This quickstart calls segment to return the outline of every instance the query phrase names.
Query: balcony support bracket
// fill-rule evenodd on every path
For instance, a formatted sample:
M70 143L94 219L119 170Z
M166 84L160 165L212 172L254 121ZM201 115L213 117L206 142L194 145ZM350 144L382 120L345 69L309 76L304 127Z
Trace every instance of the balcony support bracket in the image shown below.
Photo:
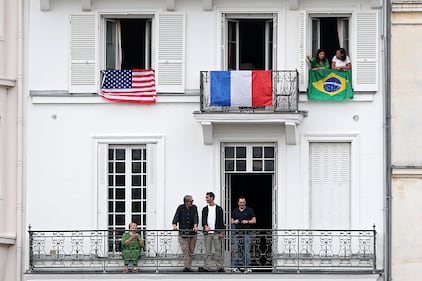
M203 141L205 145L212 145L213 143L213 126L212 122L206 121L204 122L200 122L203 132Z
M297 143L297 139L296 124L293 122L286 122L285 125L286 143L286 144L291 145L296 145Z

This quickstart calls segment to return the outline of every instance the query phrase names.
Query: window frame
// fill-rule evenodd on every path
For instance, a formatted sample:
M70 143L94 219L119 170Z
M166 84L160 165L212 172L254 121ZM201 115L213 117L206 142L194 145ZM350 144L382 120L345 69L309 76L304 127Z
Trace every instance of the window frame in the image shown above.
M115 21L117 30L118 28L120 19L124 19L145 20L145 50L144 54L145 64L144 69L155 69L155 59L154 61L155 52L154 37L156 25L155 21L156 17L155 13L135 14L131 14L129 15L121 13L115 13L111 14L100 14L100 38L99 42L100 46L100 60L99 64L101 69L107 69L107 23ZM121 68L121 49L120 42L118 39L119 33L116 29L115 35L116 36L115 41L116 46L115 57L115 61L114 63L116 67L113 69L120 70Z

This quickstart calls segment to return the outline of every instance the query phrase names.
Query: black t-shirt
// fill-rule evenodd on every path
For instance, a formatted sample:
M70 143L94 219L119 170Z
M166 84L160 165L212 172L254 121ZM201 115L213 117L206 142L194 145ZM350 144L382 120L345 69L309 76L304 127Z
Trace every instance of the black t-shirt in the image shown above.
M236 220L237 218L240 222L243 220L251 220L254 216L255 218L255 214L252 208L247 207L242 211L240 211L239 208L234 209L232 212L231 218ZM248 229L252 228L252 225L250 224L246 224L238 223L240 224L236 224L235 227L237 229Z

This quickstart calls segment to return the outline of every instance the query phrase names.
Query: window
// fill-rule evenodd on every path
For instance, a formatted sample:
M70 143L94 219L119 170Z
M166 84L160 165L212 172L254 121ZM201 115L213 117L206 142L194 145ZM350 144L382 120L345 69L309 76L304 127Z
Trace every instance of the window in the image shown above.
M310 167L310 208L311 228L334 229L350 229L351 225L351 142L335 142L331 143L317 142L311 142L309 147Z
M224 168L225 172L268 172L273 173L275 170L275 148L273 144L269 144L237 145L231 145L227 144L224 148Z
M105 18L105 65L106 69L133 69L138 68L143 69L147 69L151 68L151 19L115 18Z
M253 15L252 16L240 14L225 14L227 34L223 32L224 36L226 53L223 64L228 70L271 70L274 66L274 43L275 33L274 26L276 16L271 14Z
M348 54L350 52L349 39L349 17L312 17L311 20L312 26L311 28L312 32L311 36L312 48L312 55L316 54L317 49L321 48L325 50L329 63L334 56L337 49L341 47L345 49Z
M119 238L128 226L129 222L134 222L138 224L139 228L146 229L147 191L147 167L146 146L138 145L110 145L108 151L108 197L108 228L114 237L109 237L109 249L120 250Z

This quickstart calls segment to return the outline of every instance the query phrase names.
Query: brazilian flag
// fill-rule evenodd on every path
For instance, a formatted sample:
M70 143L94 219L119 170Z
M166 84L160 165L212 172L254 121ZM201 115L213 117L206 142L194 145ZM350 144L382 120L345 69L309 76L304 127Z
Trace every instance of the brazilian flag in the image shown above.
M308 99L309 100L332 100L336 101L349 99L353 99L353 90L351 84L351 70L343 71L338 71L329 69L309 71Z

